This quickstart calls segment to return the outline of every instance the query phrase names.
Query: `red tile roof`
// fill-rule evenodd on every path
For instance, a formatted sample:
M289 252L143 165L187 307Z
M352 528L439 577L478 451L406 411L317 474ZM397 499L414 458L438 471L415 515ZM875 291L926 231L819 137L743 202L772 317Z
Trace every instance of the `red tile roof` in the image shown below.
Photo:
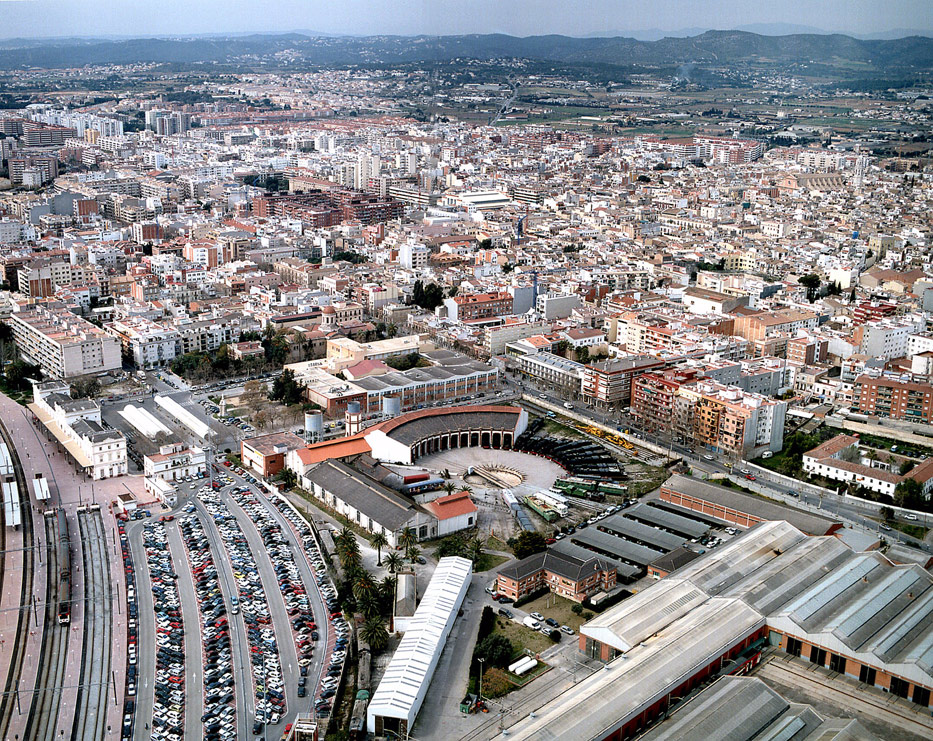
M459 493L439 498L425 505L434 513L438 520L443 520L477 512L477 507L471 500L468 492L464 491Z

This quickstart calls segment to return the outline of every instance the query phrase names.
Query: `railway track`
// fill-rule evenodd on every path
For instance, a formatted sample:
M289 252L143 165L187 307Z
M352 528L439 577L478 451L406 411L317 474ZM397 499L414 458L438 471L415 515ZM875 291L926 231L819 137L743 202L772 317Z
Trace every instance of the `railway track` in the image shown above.
M30 546L22 550L23 556L22 569L23 577L20 598L20 610L10 658L10 667L6 683L0 696L0 738L6 739L11 737L10 726L14 712L19 703L18 690L26 648L25 632L28 628L30 599L33 589L34 552ZM27 487L20 460L12 438L4 425L0 422L0 436L7 445L14 469L17 485L25 498L26 506L21 507L23 541L24 545L32 546L34 541L32 517L32 508L29 503ZM6 522L0 522L0 545L4 551L7 547L6 530ZM0 580L0 587L5 587L5 580Z
M87 741L104 741L106 732L107 708L111 660L112 607L110 575L104 524L98 505L78 508L79 531L82 547L84 567L84 636L80 676L72 738Z
M45 528L47 561L46 565L47 577L42 641L36 690L33 694L24 737L32 741L53 741L56 731L67 660L67 649L70 625L59 623L60 593L60 563L58 545L62 539L57 512L50 512L45 515Z

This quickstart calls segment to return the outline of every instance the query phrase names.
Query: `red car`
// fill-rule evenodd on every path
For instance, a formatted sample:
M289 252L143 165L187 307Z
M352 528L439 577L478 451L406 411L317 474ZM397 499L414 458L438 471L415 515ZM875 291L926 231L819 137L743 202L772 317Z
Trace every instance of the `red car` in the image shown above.
M757 480L755 479L757 478L753 475L751 474L746 474L745 478L748 480L753 481Z

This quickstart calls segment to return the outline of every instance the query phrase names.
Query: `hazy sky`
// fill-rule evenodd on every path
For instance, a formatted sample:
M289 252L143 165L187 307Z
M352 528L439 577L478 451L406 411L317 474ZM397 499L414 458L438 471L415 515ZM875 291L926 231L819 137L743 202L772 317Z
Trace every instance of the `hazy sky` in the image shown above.
M832 31L868 34L896 29L933 29L933 0L717 0L159 0L0 0L0 38L81 35L143 35L242 32L270 32L302 29L341 34L450 34L502 32L517 35L552 33L583 35L655 29L674 31L689 28L731 28L752 24L796 24Z

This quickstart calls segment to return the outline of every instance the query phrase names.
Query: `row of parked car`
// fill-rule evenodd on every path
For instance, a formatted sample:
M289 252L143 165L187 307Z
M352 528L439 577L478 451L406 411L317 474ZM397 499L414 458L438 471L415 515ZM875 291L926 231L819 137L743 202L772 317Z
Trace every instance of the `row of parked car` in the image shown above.
M288 503L282 496L275 496L271 500L289 522L295 533L300 539L304 552L307 556L317 583L317 587L326 606L328 614L327 643L330 644L333 637L330 662L322 674L319 687L320 693L315 702L315 715L319 718L326 718L332 711L333 699L339 690L349 637L349 629L341 614L336 592L327 574L325 563L309 525Z
M251 518L260 534L265 548L271 559L279 587L284 599L291 626L300 668L305 670L298 680L297 694L300 699L307 695L307 666L311 663L314 645L319 636L307 592L298 570L293 553L279 523L255 494L246 486L231 490L231 497Z
M124 521L118 519L117 524L124 566L127 598L127 639L128 645L138 645L138 606L136 598L136 592L135 569L125 529ZM123 721L121 733L121 741L130 741L133 735L137 673L137 666L128 662L126 670L123 716ZM131 600L129 594L134 595Z
M210 741L219 741L236 738L237 734L234 668L227 609L220 588L217 569L211 553L208 539L200 519L193 513L194 507L189 506L189 515L179 520L179 526L187 551L199 608L203 664L203 713L201 717L204 738Z
M146 552L156 625L155 642L156 646L154 692L151 727L151 741L182 741L184 733L186 692L185 683L185 631L176 582L177 578L169 551L166 547L167 535L164 524L159 521L149 521L143 527L143 542Z
M286 708L284 681L282 674L280 658L268 602L256 564L256 560L236 519L216 492L203 487L197 494L215 523L236 579L239 600L233 607L242 613L249 645L255 704L254 734L260 734L264 725L278 723Z

